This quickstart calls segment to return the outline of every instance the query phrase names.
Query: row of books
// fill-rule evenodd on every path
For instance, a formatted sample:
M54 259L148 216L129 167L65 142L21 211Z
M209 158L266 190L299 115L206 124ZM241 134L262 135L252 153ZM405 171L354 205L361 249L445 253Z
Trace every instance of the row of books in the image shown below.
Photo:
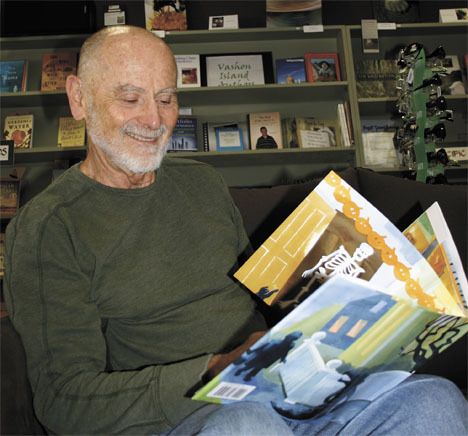
M352 142L351 126L348 103L339 103L336 119L321 119L313 117L298 116L281 118L280 112L271 112L249 113L245 121L240 122L236 121L219 123L213 122L203 122L201 126L203 140L203 144L198 144L198 125L196 117L188 116L180 116L173 133L169 151L230 151L252 149L312 148L351 146ZM14 149L25 149L33 147L34 114L6 115L4 126L3 139L14 141ZM84 120L78 121L71 117L60 117L58 121L57 136L57 146L62 147L79 147L85 145L86 131Z
M41 74L41 91L64 91L65 87L66 77L71 74L76 74L77 68L77 52L65 51L54 53L45 53L42 55ZM4 93L13 92L23 92L27 90L28 68L29 65L28 60L22 59L17 60L6 60L0 61L0 92Z
M13 141L15 149L27 149L33 147L34 118L34 114L23 114L21 115L10 115L5 117L3 136L5 140ZM78 121L71 117L61 117L58 119L57 138L57 146L62 147L79 147L85 145L86 132L84 120Z
M314 117L300 116L286 117L282 118L280 112L267 112L251 113L247 115L246 120L240 121L234 120L230 122L203 122L201 127L203 144L200 148L197 139L197 121L195 117L180 117L175 128L172 139L171 151L214 151L221 152L266 149L344 147L353 145L348 103L339 103L336 119L322 119Z

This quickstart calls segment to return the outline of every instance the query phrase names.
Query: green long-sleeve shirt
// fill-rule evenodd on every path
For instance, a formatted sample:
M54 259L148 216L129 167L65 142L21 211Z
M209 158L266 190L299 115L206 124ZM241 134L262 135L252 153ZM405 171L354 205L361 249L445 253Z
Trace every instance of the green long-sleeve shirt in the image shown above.
M185 393L201 379L211 353L218 353L242 342L250 332L264 328L263 320L256 311L252 298L229 277L239 256L248 243L239 215L220 176L207 165L178 158L166 158L153 184L145 188L129 190L106 187L87 177L75 165L23 208L7 228L5 297L13 322L25 345L29 375L34 394L35 410L42 423L53 432L71 434L154 433L167 431L185 416L203 404L189 399Z

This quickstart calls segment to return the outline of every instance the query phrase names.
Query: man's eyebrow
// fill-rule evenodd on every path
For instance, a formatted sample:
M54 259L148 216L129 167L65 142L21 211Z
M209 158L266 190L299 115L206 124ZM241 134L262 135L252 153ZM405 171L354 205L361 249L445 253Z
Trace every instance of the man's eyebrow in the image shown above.
M123 92L132 92L141 93L141 94L145 92L145 89L134 85L128 84L123 84L125 85L120 85L115 89L116 93ZM176 94L177 92L177 88L172 87L168 87L158 91L155 95L156 96L163 94Z
M171 88L166 88L159 91L155 94L157 96L161 94L172 93L170 94L175 94L177 93L177 89L173 87L169 87Z

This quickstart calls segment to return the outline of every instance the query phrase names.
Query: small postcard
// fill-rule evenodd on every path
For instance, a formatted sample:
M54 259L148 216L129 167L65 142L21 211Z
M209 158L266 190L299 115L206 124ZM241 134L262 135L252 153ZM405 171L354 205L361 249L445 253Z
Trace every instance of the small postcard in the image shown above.
M209 17L209 30L235 29L239 29L238 17L237 13L236 15L212 16Z

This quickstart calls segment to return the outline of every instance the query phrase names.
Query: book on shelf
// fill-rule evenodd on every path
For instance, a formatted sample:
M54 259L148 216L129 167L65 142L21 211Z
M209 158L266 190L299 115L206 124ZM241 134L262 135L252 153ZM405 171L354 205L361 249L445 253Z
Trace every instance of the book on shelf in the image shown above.
M216 146L216 150L221 152L226 151L240 151L244 150L245 146L243 138L243 132L241 127L238 123L234 123L215 127Z
M262 85L269 83L274 83L273 71L272 52L253 52L251 53L209 54L200 56L200 60L202 71L202 86L227 87Z
M20 185L21 179L9 177L0 179L0 218L5 219L9 219L13 217L17 212L19 207L20 191Z
M351 129L349 125L349 120L345 108L345 103L337 103L337 118L339 122L341 137L341 141L342 145L346 147L350 147L352 143L351 134Z
M172 1L158 0L145 0L144 4L145 18L145 25L147 30L152 31L180 31L187 30L186 4L185 0L176 0Z
M356 59L355 64L356 84L357 94L359 98L386 97L394 97L397 95L396 82L397 75L399 70L395 59Z
M230 403L238 401L255 401L271 404L280 414L293 418L309 416L339 403L345 397L365 399L365 391L371 395L384 393L405 379L417 368L439 354L468 332L467 291L454 283L467 282L463 268L453 272L460 280L454 280L451 292L445 287L442 268L436 270L417 249L418 244L426 252L425 244L433 246L443 245L449 262L456 257L455 244L445 242L451 238L449 232L432 236L426 227L428 220L434 230L447 225L437 205L423 216L409 239L363 197L332 171L319 184L243 265L234 275L244 285L266 304L282 309L286 314L276 325L236 360L194 394L193 399L217 403ZM420 243L420 230L425 232L424 244Z
M201 85L200 54L189 54L187 55L175 55L175 58L177 66L177 88L200 87Z
M26 87L28 66L28 60L2 60L0 63L0 92L4 93L15 92L22 92L26 91Z
M243 150L248 149L249 141L247 123L244 121L232 121L228 122L204 122L202 125L203 151L222 151ZM227 149L232 146L236 148ZM240 146L242 143L242 149Z
M439 22L444 23L466 23L468 20L468 8L458 7L460 8L446 9L439 9Z
M0 165L3 167L12 167L14 164L14 141L12 140L1 139L0 142Z
M276 59L275 63L276 65L276 83L281 84L287 84L302 83L307 81L305 73L304 58L300 57L295 57L293 58L286 58Z
M458 162L467 162L468 160L468 146L451 146L449 147L443 147L446 152L448 157L451 161ZM437 151L441 148L436 148L436 152Z
M4 128L4 139L14 141L14 148L20 149L30 148L32 147L33 131L33 126L34 116L31 114L27 114L23 115L10 115L5 117Z
M258 149L270 149L283 148L282 137L282 131L280 113L278 112L263 112L259 113L248 113L248 123L250 146L251 150Z
M281 120L282 131L283 143L285 148L299 148L299 142L297 128L296 117L286 117Z
M198 151L197 138L197 120L195 117L185 116L180 116L177 120L176 125L173 131L170 144L168 151L176 152L177 151Z
M69 147L80 147L85 146L86 131L86 127L85 120L76 120L72 117L59 117L58 133L57 138L57 145L64 148Z
M41 76L41 91L61 91L65 90L66 77L71 74L76 74L77 70L77 53L70 51L63 51L65 52L45 53L42 55Z
M399 166L399 161L393 138L395 134L396 128L395 122L391 120L362 119L362 139L364 160L365 164L378 167L385 167L390 168Z
M304 54L306 77L308 82L320 82L337 81L341 80L341 76L340 71L338 55L337 53L313 53L312 52Z
M296 127L298 142L300 148L311 148L334 147L341 144L340 129L336 120L325 120L312 117L296 117Z

